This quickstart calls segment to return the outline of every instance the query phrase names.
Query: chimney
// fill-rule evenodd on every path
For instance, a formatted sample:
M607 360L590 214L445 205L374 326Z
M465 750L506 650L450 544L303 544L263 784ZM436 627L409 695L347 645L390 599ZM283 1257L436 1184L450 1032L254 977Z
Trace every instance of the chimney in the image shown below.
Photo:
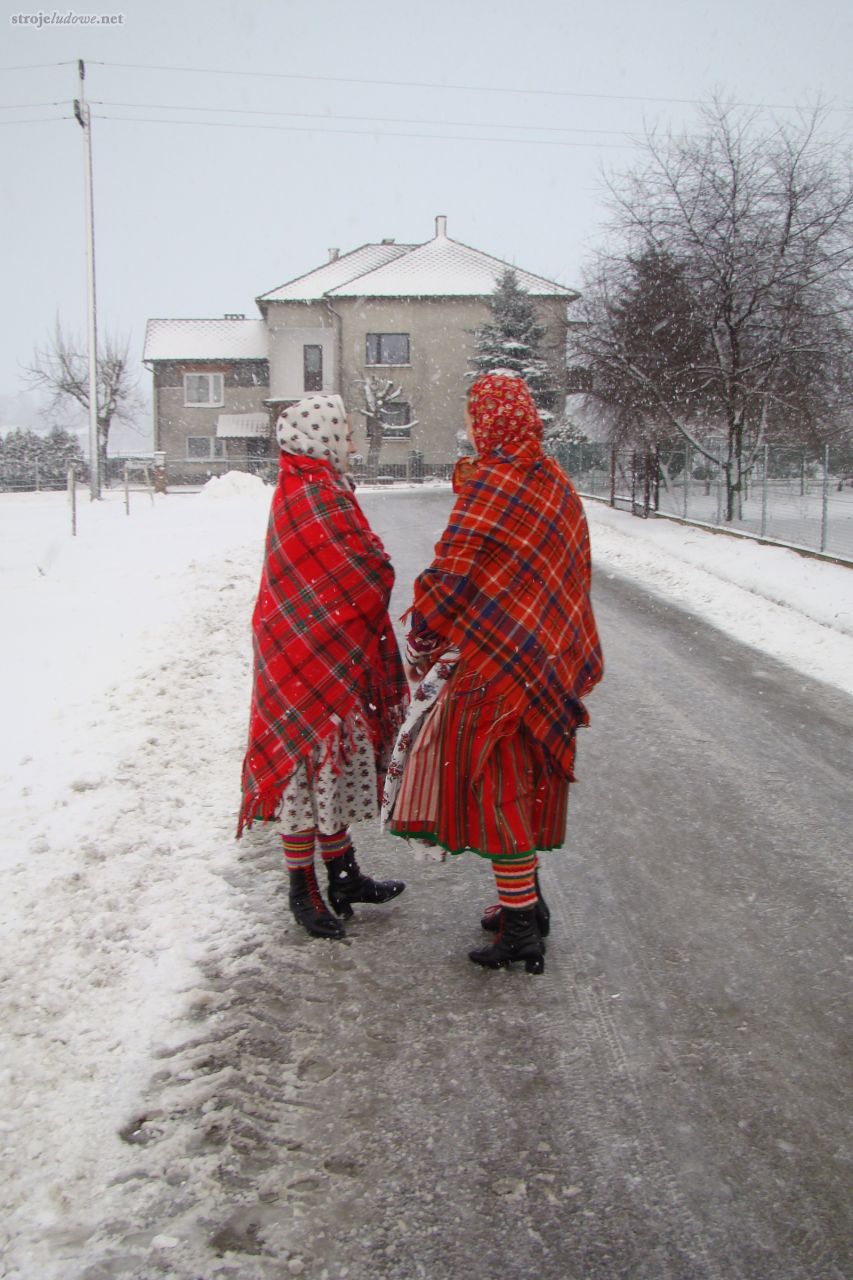
M329 257L328 259L330 263L335 261L339 258L340 252L339 248L329 248L328 253Z
M223 317L227 320L245 320L245 313L225 313Z
M435 220L436 234L436 238L447 238L447 220L446 216L438 215Z
M394 238L383 238L381 242L384 245L392 245L396 242Z

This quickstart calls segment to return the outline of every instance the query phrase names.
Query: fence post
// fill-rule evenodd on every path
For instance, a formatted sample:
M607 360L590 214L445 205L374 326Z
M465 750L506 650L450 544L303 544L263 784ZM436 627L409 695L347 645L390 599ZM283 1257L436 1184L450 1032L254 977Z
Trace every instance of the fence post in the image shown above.
M128 516L129 514L129 467L127 462L125 462L123 470L124 486L124 495L125 511Z
M715 523L719 526L722 522L722 508L723 470L722 465L718 461L717 482L716 507L716 518Z
M684 519L688 518L689 495L692 467L691 450L689 445L685 445L684 470L683 514Z
M154 478L154 492L164 494L167 492L167 484L166 455L165 451L155 451L153 456Z
M35 491L38 492L40 491L40 476L39 465L38 461L35 461L34 466L34 475Z
M765 536L767 524L768 500L769 447L766 443L763 448L763 475L760 536Z
M71 513L71 530L72 536L76 536L77 529L76 506L76 478L73 464L69 464L67 474L67 489L69 498Z
M616 474L616 447L614 444L611 449L610 466L610 496L609 505L615 508Z
M820 551L825 552L827 547L828 535L829 490L829 445L825 444L823 452L823 481L821 527L820 540Z

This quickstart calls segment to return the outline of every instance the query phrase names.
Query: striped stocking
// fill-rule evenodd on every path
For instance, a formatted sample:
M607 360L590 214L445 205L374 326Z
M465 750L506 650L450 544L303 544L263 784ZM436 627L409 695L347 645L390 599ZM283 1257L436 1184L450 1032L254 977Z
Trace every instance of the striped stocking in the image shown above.
M535 883L535 873L538 860L535 851L512 858L501 857L492 859L500 906L512 910L529 909L536 905L537 899Z
M346 826L338 832L331 835L319 833L317 838L323 863L326 864L340 857L351 848L351 841L349 830Z
M287 870L292 871L312 867L314 862L315 830L312 828L305 831L281 835L284 856Z

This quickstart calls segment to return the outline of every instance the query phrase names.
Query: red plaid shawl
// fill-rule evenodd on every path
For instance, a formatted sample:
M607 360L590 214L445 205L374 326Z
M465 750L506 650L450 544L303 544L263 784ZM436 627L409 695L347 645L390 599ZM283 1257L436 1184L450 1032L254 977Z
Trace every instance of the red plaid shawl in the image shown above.
M513 732L521 723L542 746L562 776L572 777L575 729L589 720L581 699L601 678L604 666L589 595L591 574L589 535L581 503L570 481L553 460L544 456L534 433L480 457L472 477L464 485L430 567L416 580L410 646L414 653L455 646L462 652L455 679L470 671L489 684L501 717L500 724L483 727L492 737Z
M237 834L255 819L275 818L283 791L298 762L337 752L341 738L341 724L357 711L370 732L378 759L389 752L408 701L408 687L387 610L394 574L390 561L354 498L325 462L282 454L278 485L273 498L260 589L253 617L255 669L248 744L242 775L243 796Z

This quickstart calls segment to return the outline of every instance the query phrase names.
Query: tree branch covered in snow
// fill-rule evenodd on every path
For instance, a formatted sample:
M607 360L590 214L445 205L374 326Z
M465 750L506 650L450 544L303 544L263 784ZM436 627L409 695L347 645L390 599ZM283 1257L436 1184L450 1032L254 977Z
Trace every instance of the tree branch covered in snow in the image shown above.
M389 421L388 410L399 398L402 393L402 387L394 384L392 380L381 378L375 375L371 375L359 383L364 401L363 406L356 406L356 411L364 417L368 444L368 455L367 460L368 470L373 472L377 467L386 428L391 426L408 431L419 423L417 419L410 419L405 423Z

